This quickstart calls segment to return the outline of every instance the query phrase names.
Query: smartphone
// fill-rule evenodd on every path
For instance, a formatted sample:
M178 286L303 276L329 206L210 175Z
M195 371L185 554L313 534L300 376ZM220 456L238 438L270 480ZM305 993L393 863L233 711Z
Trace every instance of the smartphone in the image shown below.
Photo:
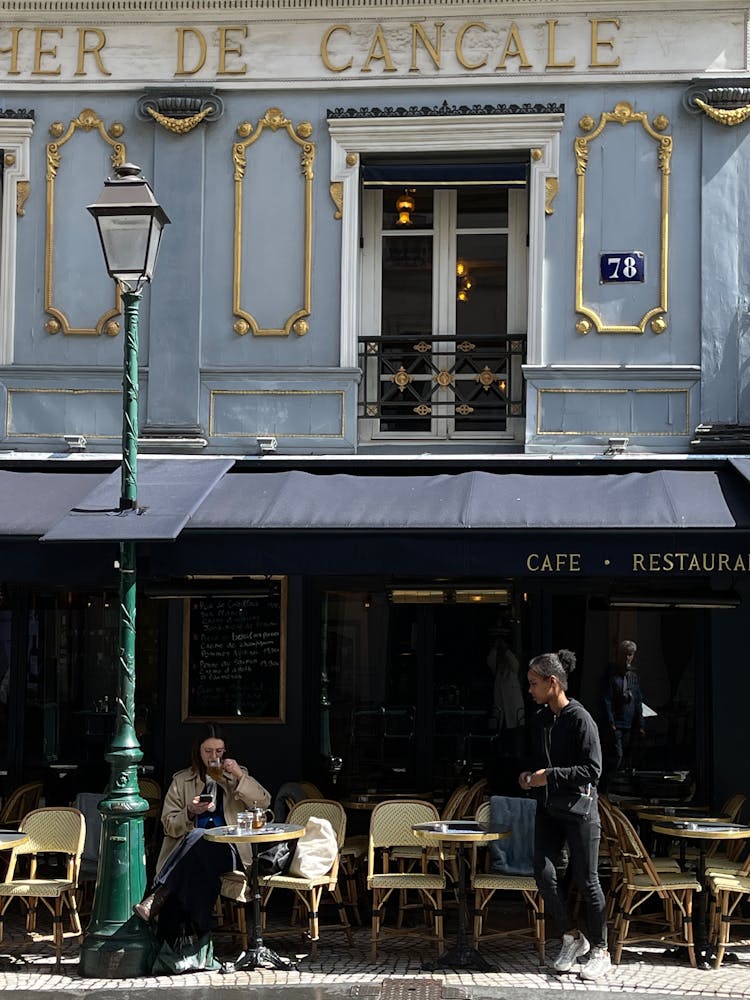
M213 801L213 796L209 793L202 793L198 795L198 801L202 803L208 803Z

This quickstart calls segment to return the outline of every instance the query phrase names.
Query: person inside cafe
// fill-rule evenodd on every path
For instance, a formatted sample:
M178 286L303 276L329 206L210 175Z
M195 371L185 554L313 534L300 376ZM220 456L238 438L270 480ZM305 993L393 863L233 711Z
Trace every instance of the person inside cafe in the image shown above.
M175 773L165 796L161 819L164 835L151 892L132 909L145 922L156 922L158 939L172 942L187 924L197 933L204 934L210 929L213 910L220 888L222 875L237 868L240 863L235 845L213 843L202 838L207 829L236 824L238 812L256 805L269 807L271 794L230 755L219 725L208 723L201 727L192 745L190 766ZM249 847L240 844L239 855L243 861L250 861Z
M503 634L498 631L488 654L487 663L493 679L493 704L491 718L493 728L498 732L503 752L517 756L521 754L523 746L525 718L525 702L521 683L519 662Z
M553 967L557 973L577 972L582 980L599 981L611 971L611 964L607 946L606 902L598 874L599 841L601 833L596 788L602 772L602 756L598 728L593 718L581 703L567 695L569 674L575 669L576 654L564 649L556 653L545 653L531 660L527 676L530 695L539 708L531 719L532 769L521 772L518 781L521 788L535 793L537 800L534 847L534 872L547 914L562 933L562 947ZM578 889L586 916L588 938L573 920L567 888L558 873L566 843L573 885ZM579 965L580 959L588 955L588 962Z
M633 668L637 647L634 641L626 639L619 644L615 663L609 668L603 695L603 709L607 754L607 772L634 767L634 756L640 739L643 735L643 701L638 672Z

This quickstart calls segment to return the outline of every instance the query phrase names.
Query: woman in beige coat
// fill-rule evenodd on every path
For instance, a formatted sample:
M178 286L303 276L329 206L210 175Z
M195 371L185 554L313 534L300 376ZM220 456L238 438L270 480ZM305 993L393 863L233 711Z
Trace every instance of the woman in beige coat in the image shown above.
M187 921L201 934L208 930L222 874L237 867L239 863L234 845L219 845L202 839L204 831L213 827L236 824L238 812L257 804L266 808L270 803L270 794L230 755L218 725L210 723L202 727L193 743L190 767L175 773L166 794L161 817L165 836L158 860L153 891L133 909L146 922L154 921L159 913L159 937L168 940ZM248 848L242 845L241 854L243 861L249 861Z

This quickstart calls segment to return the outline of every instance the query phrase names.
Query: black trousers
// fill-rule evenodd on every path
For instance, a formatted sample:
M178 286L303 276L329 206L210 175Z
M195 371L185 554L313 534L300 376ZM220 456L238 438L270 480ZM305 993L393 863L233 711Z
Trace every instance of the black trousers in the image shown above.
M201 838L196 840L171 868L163 880L157 876L156 882L162 884L169 890L169 894L160 912L157 926L158 937L171 943L186 930L190 933L204 934L210 929L214 906L220 891L222 875L236 867L236 855L231 845L214 843Z
M537 884L544 901L546 916L554 923L560 934L574 928L568 897L568 886L575 885L580 892L586 915L586 935L593 947L607 948L606 902L598 874L598 862L601 827L597 810L588 820L573 816L567 820L559 820L550 816L540 803L537 808L535 827L534 871ZM570 870L562 885L559 870L565 843L567 842Z

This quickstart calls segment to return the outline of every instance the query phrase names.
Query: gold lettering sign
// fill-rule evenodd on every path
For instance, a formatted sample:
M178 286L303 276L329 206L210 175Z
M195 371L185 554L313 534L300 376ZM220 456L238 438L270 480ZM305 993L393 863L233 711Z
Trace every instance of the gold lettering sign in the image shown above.
M542 552L538 553L530 553L526 560L526 568L533 573L577 573L581 571L581 554L558 552L553 553Z

